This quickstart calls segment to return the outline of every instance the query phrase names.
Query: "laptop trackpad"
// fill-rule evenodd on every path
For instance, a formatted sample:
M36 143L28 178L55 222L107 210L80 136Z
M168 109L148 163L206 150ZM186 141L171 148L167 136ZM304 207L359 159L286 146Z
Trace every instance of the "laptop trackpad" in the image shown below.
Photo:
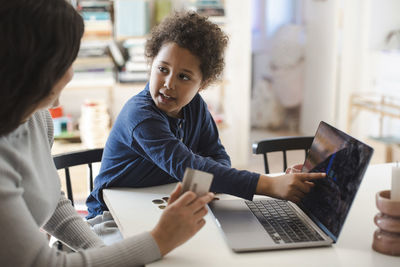
M251 250L263 247L267 247L270 245L274 244L274 242L244 202L244 200L217 200L209 204L211 210L218 221L224 233L228 243L231 248L236 251Z

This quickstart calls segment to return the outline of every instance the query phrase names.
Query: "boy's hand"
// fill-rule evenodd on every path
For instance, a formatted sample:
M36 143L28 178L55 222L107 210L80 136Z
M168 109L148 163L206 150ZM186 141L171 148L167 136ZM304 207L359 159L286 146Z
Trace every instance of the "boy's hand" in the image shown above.
M159 247L160 251L163 256L173 249L182 244L192 237L195 234L204 226L205 222L203 218L208 212L206 205L208 203L213 199L214 195L213 193L209 193L201 197L197 197L195 193L188 191L179 197L182 188L180 182L171 195L167 207L164 211L158 223L151 232L152 235Z
M324 173L291 173L275 177L270 177L266 175L260 175L256 190L256 194L260 194L270 196L276 198L285 199L297 203L309 192L314 185L311 181L315 179L320 179L325 177L327 175Z
M300 173L303 167L303 164L298 164L294 165L286 169L285 174L296 173Z

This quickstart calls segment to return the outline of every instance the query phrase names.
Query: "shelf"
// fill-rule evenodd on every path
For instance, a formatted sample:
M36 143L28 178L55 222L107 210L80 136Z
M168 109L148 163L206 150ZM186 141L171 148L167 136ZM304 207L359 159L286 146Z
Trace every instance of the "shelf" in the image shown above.
M357 115L359 111L363 110L378 114L380 118L379 132L379 136L382 137L383 125L383 118L388 117L398 119L400 119L400 99L396 97L387 95L380 94L372 92L360 94L353 94L350 98L347 126L347 130L350 131L351 125L353 121Z
M149 37L149 34L145 34L147 35L135 36L122 36L114 37L114 40L119 41L135 40L139 40L146 39Z
M78 78L79 74L75 72L74 76L76 77L66 86L66 89L69 89L74 88L72 89L87 88L96 87L98 88L113 87L116 83L114 78L110 76L111 77L99 77L91 76L91 78L88 74L86 78Z
M368 93L364 94L355 94L351 96L351 108L357 108L367 110L372 112L381 114L381 115L400 119L400 99L393 96L384 95L375 93Z
M385 117L400 119L400 99L392 96L369 92L370 93L357 94L353 94L350 99L347 127L349 132L353 121L360 111L365 111L373 113L379 115L379 136L368 137L372 140L384 146L385 154L385 162L393 162L393 149L400 144L400 136L385 136L383 133L383 122Z

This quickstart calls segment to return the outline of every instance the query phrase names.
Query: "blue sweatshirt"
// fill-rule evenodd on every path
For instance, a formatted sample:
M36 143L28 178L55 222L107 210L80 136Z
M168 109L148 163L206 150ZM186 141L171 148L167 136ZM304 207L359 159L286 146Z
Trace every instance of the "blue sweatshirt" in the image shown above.
M100 172L94 182L94 188L86 202L89 214L86 218L91 218L108 210L103 200L102 189L113 187L141 187L152 186L181 181L187 167L215 174L210 191L230 194L252 200L260 174L231 168L230 159L220 141L216 125L202 97L198 94L194 97L190 103L183 108L183 119L172 118L157 108L151 97L148 84L144 90L132 98L126 103L118 116L105 145Z

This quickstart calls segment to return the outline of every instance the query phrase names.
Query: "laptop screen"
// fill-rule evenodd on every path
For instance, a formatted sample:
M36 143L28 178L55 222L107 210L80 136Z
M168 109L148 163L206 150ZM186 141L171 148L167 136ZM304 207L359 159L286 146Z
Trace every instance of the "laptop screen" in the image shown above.
M329 235L336 241L338 237L365 172L373 152L372 148L322 121L318 128L311 147L303 166L303 172L324 172L327 174L326 178L313 181L315 185L307 195L302 200L299 206L322 228L329 231Z

